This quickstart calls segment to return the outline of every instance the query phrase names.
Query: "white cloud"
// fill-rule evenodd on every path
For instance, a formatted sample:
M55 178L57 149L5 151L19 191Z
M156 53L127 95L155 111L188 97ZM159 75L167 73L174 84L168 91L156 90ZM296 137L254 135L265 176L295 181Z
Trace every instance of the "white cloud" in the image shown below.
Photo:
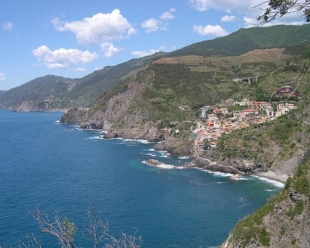
M110 57L116 54L121 51L122 51L122 49L114 47L115 46L111 43L109 42L105 42L100 45L101 49L104 53L104 57Z
M89 18L84 18L83 20L70 22L62 22L57 18L52 20L55 29L59 31L70 31L74 33L77 39L80 44L88 45L88 46L101 44L103 42L113 40L119 40L134 34L137 32L130 23L123 17L117 8L110 13L105 14L99 13Z
M267 6L268 1L256 0L248 0L245 5L245 1L235 0L188 0L192 7L198 11L206 11L211 9L225 11L229 13L237 13L243 15L243 19L246 20L245 27L248 27L259 24L256 20L258 16L263 13ZM304 24L305 22L299 14L296 12L277 19L271 23L268 24L268 26L272 25L285 24L289 24L293 25ZM251 22L247 21L251 20Z
M144 28L147 33L156 32L159 30L168 30L169 25L168 22L169 21L175 18L175 17L172 13L176 11L173 7L169 11L165 12L164 12L158 17L162 20L159 20L155 18L151 18L145 21L141 24L141 27Z
M266 7L263 5L259 7L255 8L254 7L262 3L264 1L260 0L248 0L246 5L244 1L236 0L189 0L190 4L194 7L193 8L199 11L205 11L209 9L222 10L223 10L230 13L232 11L245 14L249 12L249 11L256 10L264 9Z
M176 11L174 8L171 8L169 11L165 12L164 12L160 15L160 19L165 21L170 20L175 18L175 17L172 13Z
M96 52L92 53L88 51L81 51L77 49L67 49L61 48L57 50L51 51L48 47L43 45L32 51L32 54L37 57L39 61L41 61L49 68L68 68L74 65L79 64L83 64L88 63L99 57L98 56Z
M0 81L4 81L6 78L4 73L0 73Z
M12 22L7 22L3 24L2 25L2 29L6 31L12 31L13 30L13 26L14 26Z
M199 11L203 11L207 10L208 6L208 1L206 0L190 0L191 5L192 3L193 8Z
M196 24L193 28L194 32L196 32L201 35L203 36L210 35L218 37L227 35L228 34L222 27L218 25L212 26L213 25L208 25L204 27L202 25L196 26Z
M151 49L147 51L133 51L132 54L133 55L137 57L142 57L146 56L151 55L157 52L162 51L162 49Z
M221 19L221 22L233 22L235 20L236 16L229 15L231 16L225 15L227 16L223 16Z
M147 33L154 32L158 31L159 27L159 21L154 18L150 18L152 19L149 19L145 21L141 24L141 27L145 29Z
M73 71L80 72L82 72L86 70L85 68L77 68Z

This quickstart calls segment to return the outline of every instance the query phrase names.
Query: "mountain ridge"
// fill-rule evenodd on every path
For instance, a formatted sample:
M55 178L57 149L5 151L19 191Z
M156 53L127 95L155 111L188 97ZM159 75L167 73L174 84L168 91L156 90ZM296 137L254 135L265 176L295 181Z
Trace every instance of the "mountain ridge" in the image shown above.
M56 108L65 109L72 107L89 107L95 103L96 99L127 77L131 76L138 70L155 60L162 57L177 57L190 55L205 56L211 57L215 56L238 56L255 49L261 49L294 45L298 44L307 38L307 33L310 33L310 25L294 26L288 26L280 25L269 27L257 27L245 29L241 29L229 35L211 40L204 41L192 44L183 48L169 53L159 52L152 55L137 59L132 59L114 66L109 66L91 73L82 78L76 79L77 83L68 91L64 85L61 93L59 84L54 90L59 95L54 95L55 103L47 105L43 102L46 99L41 99L35 104L30 104L35 108L24 109L17 106L24 104L21 99L31 100L36 100L37 96L32 99L25 95L34 89L29 86L29 90L25 85L34 81L33 80L20 86L0 94L0 107L14 109L20 111L35 111L40 110L39 105L46 105L43 109L41 110L48 111ZM44 95L44 88L38 94Z

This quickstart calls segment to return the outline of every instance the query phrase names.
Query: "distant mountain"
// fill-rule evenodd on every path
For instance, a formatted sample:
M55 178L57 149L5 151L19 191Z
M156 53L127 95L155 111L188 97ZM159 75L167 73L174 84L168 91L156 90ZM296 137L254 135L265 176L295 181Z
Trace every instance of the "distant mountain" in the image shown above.
M167 56L171 57L191 55L208 56L236 56L257 49L280 47L296 45L301 43L302 41L309 40L310 28L309 23L301 26L296 26L280 25L268 27L257 27L244 29L243 28L229 35L211 40L204 41L193 44L172 52Z
M121 81L149 63L156 58L164 55L165 53L158 52L153 55L137 59L133 59L121 64L114 66L108 66L100 70L98 70L80 79L73 79L50 75L37 78L18 87L9 90L0 94L0 108L12 109L15 111L42 111L59 110L69 108L76 106L81 107L87 107L92 105L100 95L107 91Z
M100 70L98 70L82 78L79 84L70 91L66 96L66 98L72 101L76 101L78 106L91 106L98 97L106 92L121 81L130 76L134 74L140 69L144 67L155 59L163 56L167 53L162 52L158 52L152 55L137 59L132 59L126 62L113 66L107 66Z
M73 79L67 78L51 75L46 76L37 78L29 82L18 87L14 88L2 93L0 96L0 107L13 109L19 111L45 111L51 109L57 108L59 109L64 107L64 103L60 99L78 83L80 79Z
M303 41L308 39L310 29L310 25L296 26L288 26L281 25L269 27L257 27L245 29L241 29L229 35L212 40L205 41L193 44L176 51L169 53L160 52L153 55L131 60L114 66L108 66L100 70L98 70L80 79L66 79L61 77L49 76L35 79L21 86L0 94L0 108L10 108L19 111L44 111L56 109L61 109L73 107L89 107L93 105L97 99L105 95L113 88L126 79L134 75L141 69L153 61L163 57L169 58L193 55L209 57L237 56L256 49L260 49L280 47L286 47L286 51L291 54L300 54L300 51L304 49ZM236 66L234 61L235 65L230 65L222 72L217 72L217 76L221 73L227 74L231 66ZM179 68L180 72L185 72L187 68ZM206 78L213 77L208 71ZM242 76L246 76L247 72L245 69ZM163 67L172 67L169 63ZM182 74L176 73L177 78ZM228 74L223 77L227 78ZM197 102L198 106L201 103Z

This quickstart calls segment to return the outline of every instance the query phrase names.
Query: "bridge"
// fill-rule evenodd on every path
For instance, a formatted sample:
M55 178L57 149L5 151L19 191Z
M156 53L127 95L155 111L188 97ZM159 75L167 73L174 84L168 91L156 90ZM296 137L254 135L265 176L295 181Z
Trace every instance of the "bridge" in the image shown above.
M261 77L265 75L266 74L261 74L263 75L258 75L252 76L241 78L234 78L233 80L234 82L238 82L243 81L249 83L247 84L251 84L251 81L252 83L254 79L256 83L257 82L259 77Z

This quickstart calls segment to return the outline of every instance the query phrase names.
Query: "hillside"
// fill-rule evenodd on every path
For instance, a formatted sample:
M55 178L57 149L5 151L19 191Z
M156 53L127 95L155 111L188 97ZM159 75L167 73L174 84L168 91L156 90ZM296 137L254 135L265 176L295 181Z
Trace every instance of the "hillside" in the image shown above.
M310 169L309 150L308 150L298 168L297 168L293 177L288 179L285 186L276 197L269 200L268 203L249 216L241 220L236 226L230 234L228 239L221 247L225 248L242 247L310 247L310 181Z
M125 80L99 99L97 103L91 107L91 112L94 113L102 107L109 101L114 97L126 93L129 83L134 83L138 85L142 88L140 97L131 102L132 108L138 107L146 113L149 113L146 120L154 123L160 120L164 122L179 121L183 121L196 118L198 114L198 109L205 105L213 105L243 92L246 95L250 88L254 90L257 84L247 84L247 77L258 75L264 75L279 67L283 66L294 57L286 54L284 49L267 49L249 52L240 56L218 57L189 56L170 58L161 58L154 61L150 64L131 77ZM246 82L235 82L234 79L246 77ZM187 106L188 110L184 110L179 106ZM114 116L114 122L123 123L121 119L116 121ZM119 118L125 118L123 114Z
M64 84L56 83L57 79L52 83L54 79L46 77L39 78L31 81L21 86L4 93L0 95L0 108L10 108L19 111L47 111L55 109L66 109L72 107L89 107L93 105L98 98L107 93L116 85L153 61L163 57L168 58L173 58L191 56L201 56L200 62L195 62L188 69L192 72L204 70L204 63L210 63L210 68L206 69L205 74L201 77L212 80L213 86L207 86L212 89L210 96L219 100L223 100L230 94L238 90L235 86L227 85L230 89L226 93L222 90L218 90L216 84L222 80L231 81L232 77L245 77L249 75L266 73L269 67L277 66L273 62L262 64L258 66L254 63L251 65L248 60L244 65L242 61L230 59L227 60L223 59L219 63L211 60L216 57L239 56L253 50L284 47L287 55L297 55L305 48L305 44L301 41L307 40L307 35L310 31L309 25L297 26L282 26L262 27L258 27L245 29L241 29L229 35L212 40L205 41L193 44L176 51L169 53L158 53L143 58L135 59L113 66L108 66L100 70L94 72L80 79L74 79L74 84L69 87ZM200 96L195 103L197 107L202 104ZM43 86L36 85L34 91L33 82L42 82ZM176 74L178 82L180 82L180 75ZM155 70L161 70L159 64ZM181 64L177 70L182 70ZM52 103L47 104L45 103L52 100ZM165 66L172 67L174 66L166 64ZM208 102L214 102L214 98ZM192 77L189 74L185 77ZM51 83L45 84L45 81ZM256 69L252 70L254 66Z
M109 90L116 85L121 81L134 74L135 72L149 63L153 60L166 54L162 52L158 52L152 55L137 59L132 59L126 62L119 64L115 66L107 66L100 70L98 70L82 78L79 84L75 87L66 95L66 99L73 101L77 101L75 106L80 106L89 107L94 103L97 98Z
M37 78L29 82L18 87L12 89L5 92L0 95L0 108L7 108L12 109L18 111L46 111L56 109L61 109L67 107L68 105L73 107L74 106L61 100L67 92L71 90L75 85L79 83L79 79L72 79L55 76L52 75L48 75L43 77Z
M237 56L253 50L260 49L280 47L296 45L303 41L308 40L308 35L310 32L310 26L306 24L301 26L292 26L282 25L267 27L256 27L245 29L241 29L229 35L211 40L204 41L196 43L175 51L166 56L172 57L192 55L205 56Z
M153 55L138 59L133 59L124 63L114 66L108 66L100 70L98 70L80 79L71 79L50 75L34 79L18 87L9 90L0 94L0 108L12 109L15 111L42 111L61 110L76 107L88 107L92 105L100 95L109 90L122 80L131 75L137 70L149 63L155 58L164 54L165 53L157 53Z
M199 108L205 105L220 105L231 97L236 100L246 97L257 100L265 97L269 99L273 91L288 83L284 80L296 76L297 71L302 68L303 60L289 53L288 49L269 49L255 50L238 56L218 57L188 56L167 58L158 58L135 74L123 81L100 98L90 109L86 118L84 115L82 125L86 128L102 128L110 131L109 136L118 136L130 138L144 138L157 140L173 138L169 145L162 145L174 154L185 155L181 153L186 149L186 155L192 155L192 150L185 148L191 130L195 128L199 112ZM204 155L213 159L224 161L226 165L230 163L230 157L236 157L256 161L265 170L269 168L278 168L279 162L274 162L275 166L270 166L275 156L271 156L269 161L263 156L265 160L260 160L259 153L263 154L264 148L256 149L254 145L252 151L247 144L245 151L235 147L242 154L227 154L230 150L224 148L229 147L219 142L219 148ZM272 139L256 139L258 146L262 142L266 142L266 151L273 143ZM181 131L176 135L157 131L163 128ZM184 147L180 149L177 145L172 149L168 147L176 143L175 139L182 140ZM63 122L72 121L72 111L63 117ZM303 94L307 92L306 84L300 84L299 89ZM259 76L257 83L255 79L249 82L248 77ZM243 137L233 133L227 137ZM279 160L287 159L289 157L283 157ZM236 144L236 139L230 144ZM255 141L249 141L251 145ZM296 83L291 86L296 87Z
M77 81L71 89L66 88L66 93L61 96L63 100L77 105L64 114L61 123L78 123L81 128L102 129L108 131L107 138L114 137L145 139L152 141L160 141L154 148L168 151L175 156L190 156L209 162L215 171L218 165L241 173L252 174L258 171L271 170L280 173L295 173L294 178L287 181L286 186L280 194L259 210L244 220L240 221L223 247L309 247L309 197L310 97L309 46L304 41L310 32L308 24L303 26L279 26L264 28L242 29L228 36L195 44L169 54L160 54L128 62L112 67L106 67ZM230 132L225 132L216 138L217 145L211 150L209 142L205 142L199 157L194 144L196 138L193 131L202 123L206 123L205 119L199 117L201 112L200 108L207 105L212 107L208 115L216 108L225 107L229 112L229 124L234 125L233 113L248 108L247 104L241 107L233 104L246 99L269 103L276 110L279 103L293 104L297 108L267 121L257 122L255 117L242 122L239 127ZM274 94L285 85L297 91L297 95L278 95ZM41 99L46 100L47 95L42 93ZM0 95L0 104L6 94Z

